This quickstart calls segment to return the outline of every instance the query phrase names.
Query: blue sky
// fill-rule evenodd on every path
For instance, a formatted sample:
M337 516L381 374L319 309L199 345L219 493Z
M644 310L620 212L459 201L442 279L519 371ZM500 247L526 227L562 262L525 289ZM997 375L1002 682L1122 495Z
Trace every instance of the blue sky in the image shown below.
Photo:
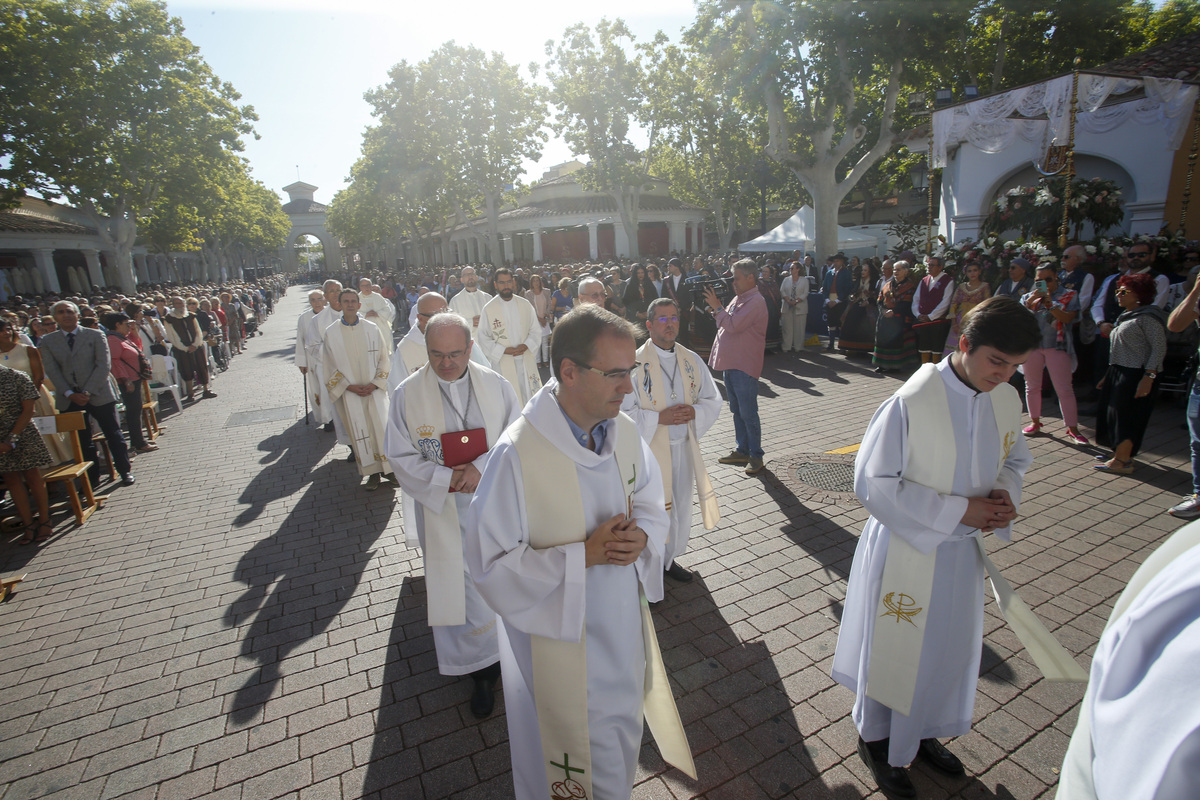
M660 28L674 40L695 15L691 0L613 0L594 10L554 0L519 0L502 4L489 0L460 0L452 3L363 0L168 0L169 12L183 21L187 34L216 74L242 93L242 103L253 105L260 119L255 127L262 139L247 142L246 152L256 177L286 200L282 188L299 178L318 187L316 199L327 204L344 184L361 146L361 134L373 121L362 93L386 82L388 68L401 60L417 63L448 39L503 53L509 61L523 66L533 61L543 64L546 39L559 39L567 26L581 21L593 24L603 16L625 19L639 40L649 39ZM573 157L564 143L551 139L539 165L529 165L523 180L537 179L544 168Z

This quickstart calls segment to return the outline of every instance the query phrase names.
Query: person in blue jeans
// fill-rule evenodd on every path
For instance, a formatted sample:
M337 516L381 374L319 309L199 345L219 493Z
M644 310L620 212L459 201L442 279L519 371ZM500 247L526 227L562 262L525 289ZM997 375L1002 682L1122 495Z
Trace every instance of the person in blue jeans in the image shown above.
M1200 518L1200 379L1193 382L1189 399L1187 417L1190 436L1190 446L1193 475L1193 493L1185 497L1177 504L1168 510L1169 514L1178 518L1190 520ZM1169 317L1167 327L1170 332L1183 332L1190 326L1195 325L1200 317L1200 280L1197 280L1186 298L1178 304Z

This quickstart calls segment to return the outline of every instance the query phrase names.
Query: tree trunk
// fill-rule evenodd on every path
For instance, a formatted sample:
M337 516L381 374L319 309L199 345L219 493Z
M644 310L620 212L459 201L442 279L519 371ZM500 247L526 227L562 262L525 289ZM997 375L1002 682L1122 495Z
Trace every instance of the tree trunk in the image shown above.
M102 216L90 201L83 203L83 209L95 227L101 239L114 254L115 266L118 273L121 291L131 294L136 292L137 280L132 261L132 248L135 241L137 228L136 221L124 215L124 200L118 202L118 211L111 216Z
M487 220L488 249L493 267L498 267L504 264L504 255L498 227L498 193L490 192L484 195Z
M640 189L635 187L621 187L608 193L616 202L618 213L629 244L629 258L636 261L640 256L638 237Z

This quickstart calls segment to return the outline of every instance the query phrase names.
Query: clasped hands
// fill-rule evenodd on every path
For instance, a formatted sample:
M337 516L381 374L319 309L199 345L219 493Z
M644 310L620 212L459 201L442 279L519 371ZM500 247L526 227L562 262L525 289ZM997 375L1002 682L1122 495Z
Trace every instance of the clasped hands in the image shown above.
M517 356L523 355L529 349L525 344L521 344L515 347L506 347L504 351L504 355Z
M661 411L659 414L658 424L663 425L669 425L684 424L694 419L696 415L694 407L686 404L677 404Z
M604 564L622 566L633 564L638 558L647 544L647 535L637 524L636 518L628 517L624 514L618 514L600 525L585 541L585 566L589 567Z
M473 463L469 462L452 468L452 474L449 486L456 491L464 493L475 493L481 478L481 474Z
M349 391L363 397L366 397L379 388L374 384L364 384L360 385L350 385L346 388Z
M1007 526L1017 517L1017 510L1007 490L994 490L986 497L968 497L968 507L961 519L961 523L972 528L977 528L985 534Z

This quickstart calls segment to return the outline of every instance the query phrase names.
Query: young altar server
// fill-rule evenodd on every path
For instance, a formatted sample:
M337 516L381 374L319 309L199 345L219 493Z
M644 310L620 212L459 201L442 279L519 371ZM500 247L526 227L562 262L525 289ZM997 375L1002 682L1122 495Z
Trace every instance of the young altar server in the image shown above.
M645 715L665 760L694 777L695 769L662 662L647 602L663 598L663 556L668 525L658 467L632 421L619 412L624 395L632 391L631 375L636 365L634 327L599 306L583 305L563 316L552 339L551 360L556 380L536 394L490 455L468 515L465 559L480 593L501 619L501 658L516 796L525 800L547 800L552 797L629 798L633 786Z
M471 361L472 340L469 322L456 313L438 313L424 328L429 361L401 384L392 397L385 451L404 492L416 501L413 517L405 517L406 533L416 532L424 557L428 610L440 673L446 675L470 675L475 682L469 708L476 718L485 718L493 711L493 687L500 674L495 614L483 601L466 571L463 556L463 523L489 453L506 427L518 418L520 410L513 387L498 373Z
M649 444L663 477L665 503L670 522L664 562L667 575L681 582L690 582L694 575L675 560L686 551L691 529L693 489L699 495L704 528L713 529L721 517L716 497L704 465L699 441L719 416L722 404L721 397L707 365L696 354L676 342L681 324L679 306L671 298L661 297L649 303L647 325L650 338L637 352L638 370L634 376L635 391L626 396L623 409L638 425L641 435Z
M994 297L978 305L965 322L957 351L939 364L926 364L877 410L868 427L855 463L855 492L870 513L853 560L832 672L834 679L856 693L852 716L860 735L858 752L888 797L915 797L915 791L904 767L918 755L946 774L962 775L964 766L937 738L964 735L970 728L981 655L985 565L996 589L1003 581L986 560L981 535L993 532L1007 542L1020 500L1023 477L1033 460L1021 432L1021 401L1007 380L1041 340L1035 317L1012 298ZM1009 611L1009 622L1050 679L1080 679L1084 673L1041 627L1049 643L1037 649L1027 632L1041 625ZM1064 675L1052 675L1044 666L1043 651L1050 651L1049 661L1061 656Z

